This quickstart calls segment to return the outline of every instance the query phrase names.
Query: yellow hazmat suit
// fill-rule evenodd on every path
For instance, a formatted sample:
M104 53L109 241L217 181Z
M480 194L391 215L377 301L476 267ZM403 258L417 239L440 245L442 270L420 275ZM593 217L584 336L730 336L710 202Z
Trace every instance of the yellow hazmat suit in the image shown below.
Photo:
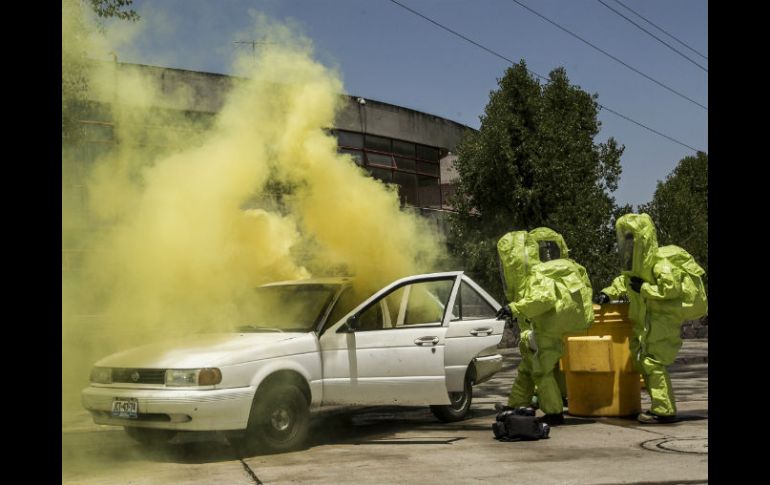
M706 296L701 279L705 272L684 249L674 246L658 247L655 227L650 216L643 214L626 214L617 220L616 227L622 272L602 293L614 299L627 294L630 303L629 316L634 324L634 334L630 341L630 348L635 368L642 374L652 402L650 413L638 416L641 422L669 422L676 414L675 398L666 366L672 364L681 346L680 328L683 320L698 318L707 312Z
M563 407L560 389L554 374L554 369L563 353L562 337L567 333L583 330L590 326L594 318L591 300L592 289L584 267L566 258L567 249L562 238L547 238L556 244L541 244L542 239L532 237L525 231L515 231L502 236L497 245L508 305L513 316L517 317L521 332L520 348L522 360L508 400L510 407L529 406L537 386L540 409L547 415L561 415ZM559 247L558 258L540 262L548 252L548 258L554 255L554 246Z

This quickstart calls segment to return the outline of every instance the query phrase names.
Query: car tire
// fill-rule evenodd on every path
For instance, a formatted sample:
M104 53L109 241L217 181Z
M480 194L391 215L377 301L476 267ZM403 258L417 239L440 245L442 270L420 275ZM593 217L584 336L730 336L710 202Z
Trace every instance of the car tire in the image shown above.
M460 421L466 418L471 406L472 398L472 381L470 377L470 373L466 373L464 384L464 388L462 392L449 393L451 404L447 405L430 405L431 412L442 422L453 422Z
M125 426L124 429L128 436L134 440L144 445L153 446L163 445L167 443L176 436L177 432L172 430L136 427L130 426Z
M245 435L234 440L236 445L249 450L256 450L267 453L279 453L299 449L305 444L308 435L310 418L308 401L304 393L296 386L292 384L277 384L259 392L253 402Z

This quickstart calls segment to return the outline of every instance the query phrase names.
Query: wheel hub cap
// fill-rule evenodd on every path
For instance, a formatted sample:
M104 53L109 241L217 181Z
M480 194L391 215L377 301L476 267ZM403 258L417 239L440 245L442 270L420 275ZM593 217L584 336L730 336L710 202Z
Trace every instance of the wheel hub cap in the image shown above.
M289 428L290 422L290 416L286 409L278 409L273 412L271 416L271 423L274 428L280 431L284 431Z
M450 393L450 400L453 407L458 408L462 407L464 405L465 397L465 393Z

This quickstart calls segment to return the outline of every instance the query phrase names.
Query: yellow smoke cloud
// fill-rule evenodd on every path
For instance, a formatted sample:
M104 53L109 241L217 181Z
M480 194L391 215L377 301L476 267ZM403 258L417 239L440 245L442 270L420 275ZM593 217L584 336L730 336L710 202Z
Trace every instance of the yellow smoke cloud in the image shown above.
M342 83L336 74L313 60L309 41L281 25L270 25L258 15L259 33L274 43L264 45L255 59L250 54L236 61L236 67L244 76L233 87L213 124L192 120L183 112L157 109L192 95L188 91L164 92L149 78L110 63L90 64L86 72L90 97L108 101L115 143L90 167L85 167L76 150L63 145L63 175L80 166L88 200L87 216L79 215L64 193L62 229L80 228L75 238L85 257L80 271L63 274L63 392L73 399L87 383L89 366L97 359L119 349L187 332L227 330L232 323L234 298L256 285L271 281L319 276L342 265L358 277L359 289L366 293L401 276L434 269L443 251L437 232L418 216L400 210L396 192L365 174L348 156L337 154L335 138L327 133L341 104ZM82 42L67 45L67 38L84 38L73 32L63 32L63 56L77 58L68 48L82 48ZM63 8L63 29L82 24L64 18L70 14ZM276 186L290 189L283 197L275 196Z

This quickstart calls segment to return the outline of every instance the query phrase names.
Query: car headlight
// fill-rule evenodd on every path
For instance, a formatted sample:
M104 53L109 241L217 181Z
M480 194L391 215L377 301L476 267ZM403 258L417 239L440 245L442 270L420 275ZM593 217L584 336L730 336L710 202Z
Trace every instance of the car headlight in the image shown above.
M221 371L217 368L204 368L202 369L167 369L165 375L165 384L168 386L199 386L214 385L220 383L222 378Z
M90 380L92 383L107 384L112 383L112 369L107 367L93 367L90 376Z

